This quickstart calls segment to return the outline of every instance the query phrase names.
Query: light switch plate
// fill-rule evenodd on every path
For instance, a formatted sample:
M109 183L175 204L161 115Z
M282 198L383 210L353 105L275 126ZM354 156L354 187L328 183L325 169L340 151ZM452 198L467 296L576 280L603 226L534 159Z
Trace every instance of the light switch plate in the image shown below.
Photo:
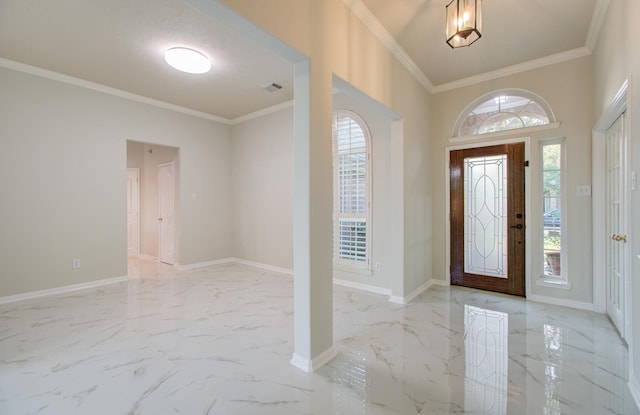
M577 186L576 196L591 196L591 186L589 185L585 185L581 186Z

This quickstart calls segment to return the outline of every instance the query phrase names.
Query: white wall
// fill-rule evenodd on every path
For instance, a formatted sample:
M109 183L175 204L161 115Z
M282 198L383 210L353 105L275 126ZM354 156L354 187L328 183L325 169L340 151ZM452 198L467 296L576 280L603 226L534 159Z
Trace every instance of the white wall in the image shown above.
M0 187L3 193L0 214L3 219L0 234L0 260L3 265L0 277L0 296L4 296L126 275L126 197L127 139L180 147L180 184L181 226L178 261L183 264L197 263L231 256L230 231L230 126L158 108L64 83L0 67L0 134L3 149L0 153ZM81 259L81 268L73 271L70 263L73 258ZM198 193L198 201L192 201L191 194Z
M448 248L444 242L444 237L448 224L445 203L449 196L445 192L445 147L452 145L448 142L458 115L475 99L489 92L505 88L521 88L537 94L547 101L561 124L560 128L530 134L530 151L526 156L530 161L529 180L526 184L526 190L532 201L531 210L526 213L530 221L527 231L531 237L531 256L525 259L531 266L531 281L542 276L542 201L539 144L542 139L566 137L566 204L568 211L566 227L568 260L568 280L572 287L568 290L539 286L533 282L527 295L536 295L574 301L586 306L592 304L591 227L591 198L576 197L576 185L591 185L591 129L593 125L592 110L591 63L590 58L586 57L434 95L433 126L432 133L437 143L432 154L434 195L438 202L434 204L433 221L435 225L434 232L442 242L433 244L433 275L440 279L447 279L445 256ZM508 137L522 137L521 133L516 133Z
M431 214L432 193L430 176L431 162L429 155L431 151L429 116L431 102L429 94L405 67L395 58L381 41L349 9L342 0L283 0L273 4L257 0L223 0L222 2L254 23L309 57L311 65L311 103L310 112L312 168L321 167L311 175L312 192L311 199L317 197L324 200L330 196L330 124L332 105L332 76L338 77L396 113L402 121L399 138L404 182L395 199L403 199L399 204L401 212L395 211L404 225L402 241L396 241L396 246L404 257L399 267L403 269L401 283L392 286L393 295L402 296L421 286L431 278L431 237L432 233ZM314 264L322 264L321 274L327 273L325 267L330 266L330 246L323 230L318 249L314 248ZM323 203L314 204L311 226L330 227L331 206ZM323 294L329 290L323 286Z
M626 79L630 79L631 83L628 93L628 134L630 143L629 154L629 168L633 171L640 171L640 82L640 53L637 43L637 23L640 19L640 3L636 0L612 0L609 5L607 14L593 54L593 78L594 100L593 111L595 120L599 120L612 102L616 93ZM634 300L631 305L632 335L629 339L631 356L630 385L636 401L640 405L640 336L640 263L640 220L637 214L640 210L640 191L628 191L631 198L631 223L628 229L631 255L632 293L630 297Z
M233 218L232 244L234 257L288 269L293 269L293 108L288 108L232 126L231 167Z
M293 199L293 110L289 108L234 125L232 129L233 231L233 257L289 269L293 268L292 247ZM379 104L341 92L333 95L333 110L344 109L354 111L365 120L372 136L371 154L372 172L372 264L379 261L382 270L368 275L360 273L334 269L334 278L390 290L394 278L398 278L401 273L396 264L403 261L393 258L392 185L402 171L393 171L391 127L393 120L388 114L376 108Z

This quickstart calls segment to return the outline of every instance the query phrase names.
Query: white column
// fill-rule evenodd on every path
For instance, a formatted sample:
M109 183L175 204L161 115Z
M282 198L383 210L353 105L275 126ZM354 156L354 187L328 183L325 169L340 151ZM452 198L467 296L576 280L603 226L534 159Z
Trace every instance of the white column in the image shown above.
M332 189L331 126L331 77L329 72L325 78L321 67L313 71L309 59L295 64L294 89L294 192L294 351L291 363L302 370L312 372L331 360L337 354L333 348L332 271Z

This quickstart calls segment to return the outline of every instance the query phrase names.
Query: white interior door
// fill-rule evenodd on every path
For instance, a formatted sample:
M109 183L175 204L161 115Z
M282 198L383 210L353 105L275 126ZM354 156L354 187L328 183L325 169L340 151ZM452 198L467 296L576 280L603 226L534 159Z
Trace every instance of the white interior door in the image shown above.
M127 171L127 249L128 255L138 255L140 252L140 199L139 176L139 169L135 168L128 168Z
M174 162L160 164L158 167L158 189L159 211L158 224L159 222L159 258L161 262L173 265L175 261L175 218L174 195L175 180L174 173Z
M625 338L625 299L626 291L628 250L627 246L626 193L626 161L627 147L625 129L625 113L606 131L606 232L607 238L606 277L606 305L607 313L619 331L622 337Z

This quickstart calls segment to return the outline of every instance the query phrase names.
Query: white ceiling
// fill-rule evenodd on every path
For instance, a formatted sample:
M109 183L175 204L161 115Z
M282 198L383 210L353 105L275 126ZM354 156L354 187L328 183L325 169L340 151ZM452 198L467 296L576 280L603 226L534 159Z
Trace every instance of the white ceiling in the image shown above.
M245 36L237 33L178 0L0 0L0 57L57 72L227 119L232 119L293 99L293 65ZM193 47L211 58L213 67L208 74L192 75L177 71L166 64L163 57L164 50L176 46ZM261 89L262 85L276 81L285 87L281 91L270 93Z
M436 86L552 55L585 47L597 2L604 3L600 0L484 0L482 4L483 24L482 38L469 47L452 49L446 44L444 31L445 19L445 7L451 0L361 0L412 59L432 84Z
M252 40L241 35L178 0L0 0L0 57L71 76L227 119L232 119L293 99L292 64ZM483 0L484 28L481 39L470 47L453 50L446 45L444 37L445 6L450 0L343 0L353 8L358 6L380 22L413 61L427 82L437 87L504 68L557 54L572 56L589 53L590 39L597 33L599 16L605 11L608 0ZM164 64L163 52L173 46L186 46L198 49L213 60L213 71L203 75L183 74ZM271 81L281 83L285 89L269 94L260 88Z

